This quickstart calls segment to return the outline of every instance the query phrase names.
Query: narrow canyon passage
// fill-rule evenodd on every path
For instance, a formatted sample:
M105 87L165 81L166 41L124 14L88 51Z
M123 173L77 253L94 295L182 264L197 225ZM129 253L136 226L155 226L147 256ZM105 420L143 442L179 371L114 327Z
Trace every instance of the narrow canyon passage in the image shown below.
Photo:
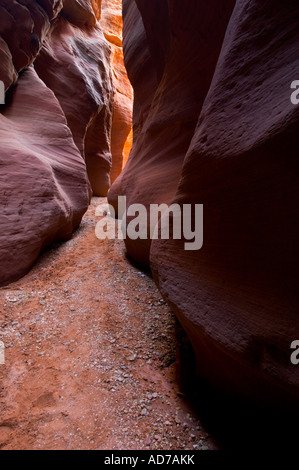
M5 345L5 365L0 368L1 392L0 449L182 449L213 448L213 444L180 391L177 378L178 336L185 338L170 309L163 300L152 279L130 264L126 258L123 242L119 240L98 240L95 235L95 226L99 219L95 214L96 207L106 202L106 198L94 198L82 224L71 240L43 254L29 274L19 281L0 290L0 313L1 337Z
M294 2L265 2L261 0L55 0L0 0L0 443L0 449L181 450L236 449L298 447L299 397L299 256L298 192L299 56L299 5ZM100 240L96 226L108 203L126 231L126 240Z

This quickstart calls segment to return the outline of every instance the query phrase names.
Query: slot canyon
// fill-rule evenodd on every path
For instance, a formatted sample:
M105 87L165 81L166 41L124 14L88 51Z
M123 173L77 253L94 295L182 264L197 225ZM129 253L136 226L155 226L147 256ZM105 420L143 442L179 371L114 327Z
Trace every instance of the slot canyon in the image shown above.
M296 428L299 417L299 361L291 361L293 342L299 343L298 252L299 227L297 215L299 199L297 140L299 121L299 106L291 102L292 82L299 79L299 5L292 1L231 0L0 0L0 79L5 88L5 103L0 105L0 342L4 349L0 372L0 450L68 450L208 450L294 446L299 437ZM149 236L99 239L95 226L113 209L120 221L122 214L118 206L120 198L126 198L126 209L141 204L149 214L152 205L203 206L203 246L198 250L186 250L184 237L151 237L150 216L138 228ZM126 229L133 217L125 218Z

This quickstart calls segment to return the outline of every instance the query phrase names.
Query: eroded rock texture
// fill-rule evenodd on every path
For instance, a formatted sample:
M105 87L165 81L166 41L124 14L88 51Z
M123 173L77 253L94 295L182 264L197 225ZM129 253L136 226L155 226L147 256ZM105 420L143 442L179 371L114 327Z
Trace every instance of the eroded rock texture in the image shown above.
M118 0L102 0L101 25L106 38L110 45L111 49L111 66L113 73L113 81L115 89L111 142L112 164L110 175L111 183L119 176L128 158L132 143L131 135L132 123L132 110L133 94L132 87L128 78L124 63L122 39L122 26L123 28L121 2Z
M229 0L207 3L191 0L187 2L162 0L144 1L125 0L124 5L124 45L125 61L135 94L134 113L134 145L128 162L123 172L110 191L109 199L112 204L116 204L117 195L126 194L128 205L137 202L147 205L154 203L170 202L174 195L180 177L183 161L194 131L202 105L210 84L234 2ZM126 243L130 254L137 262L148 263L150 243L146 240L138 240L132 244L128 239Z
M111 132L114 92L110 68L110 49L98 24L94 28L95 16L88 10L89 15L85 20L89 27L81 27L76 15L71 16L72 12L67 10L67 15L63 9L61 14L54 23L34 64L37 72L47 86L53 90L65 114L76 144L86 162L89 179L94 195L105 196L110 186L110 171L112 163L111 148ZM65 17L70 18L69 22Z
M57 15L62 7L62 0L27 0L23 2L19 1L1 0L0 5L0 78L4 82L7 90L17 80L18 72L24 68L30 65L38 53L47 34L50 28L51 22Z
M110 184L109 174L112 162L110 145L114 90L110 65L110 48L101 30L96 17L101 7L101 1L77 0L23 0L16 1L0 0L0 79L6 84L6 105L0 107L1 159L0 215L1 221L0 244L1 266L0 281L1 285L16 279L28 271L42 249L54 240L68 238L79 223L88 206L90 195L90 182L95 195L106 195Z
M134 127L136 131L131 156L123 174L112 187L110 200L115 203L118 194L127 194L129 205L136 202L146 204L161 202L196 203L204 205L204 244L200 251L184 251L183 240L154 240L151 247L150 260L155 279L164 296L172 306L191 339L196 354L199 373L220 389L236 396L298 409L299 387L299 369L290 362L291 344L299 335L298 282L298 142L299 108L290 103L290 84L297 77L299 38L298 28L299 6L293 2L267 2L260 0L238 0L233 11L233 2L167 1L159 12L159 21L155 23L157 2L125 0L125 60L136 94ZM146 262L150 246L138 240L127 244L128 253L137 260ZM143 82L141 77L144 70L142 65L152 71ZM146 32L142 31L141 15Z
M84 161L75 145L64 115L54 95L38 77L34 69L30 68L23 72L17 83L10 101L6 105L4 110L0 115L0 134L1 148L0 161L1 169L0 178L1 182L0 201L1 210L0 255L1 262L0 285L16 279L26 273L43 248L56 239L60 240L69 238L74 230L79 224L88 204L89 188Z

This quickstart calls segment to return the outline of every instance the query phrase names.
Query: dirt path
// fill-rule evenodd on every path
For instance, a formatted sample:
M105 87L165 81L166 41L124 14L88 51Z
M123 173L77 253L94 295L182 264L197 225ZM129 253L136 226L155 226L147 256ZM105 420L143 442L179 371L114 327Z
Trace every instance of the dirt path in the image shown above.
M178 326L171 311L162 299L152 279L131 265L126 258L122 240L100 241L95 237L95 225L99 219L95 217L95 208L107 200L100 198L94 198L80 228L71 240L45 253L27 276L6 288L0 289L0 340L5 343L6 365L0 365L0 449L198 449L211 447L211 442L177 386L177 343Z

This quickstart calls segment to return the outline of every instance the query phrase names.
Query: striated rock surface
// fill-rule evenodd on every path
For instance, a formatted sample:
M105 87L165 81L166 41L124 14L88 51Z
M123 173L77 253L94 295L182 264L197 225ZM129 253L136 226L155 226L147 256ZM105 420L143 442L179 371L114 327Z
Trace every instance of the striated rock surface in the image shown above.
M147 206L154 203L170 202L174 195L180 177L183 161L194 131L202 105L210 85L234 1L222 1L207 3L191 0L186 3L177 1L169 2L165 0L141 1L125 0L124 5L124 43L125 61L135 94L134 113L134 143L130 157L122 174L112 187L109 194L111 204L116 205L118 195L126 195L128 205L137 202ZM150 243L146 240L131 241L127 238L126 243L129 254L139 263L148 264Z
M298 58L299 36L296 19L299 13L299 7L293 2L272 2L241 0L235 2L167 1L124 0L124 35L125 61L135 94L133 150L123 173L114 183L109 193L109 201L116 205L117 195L127 195L127 204L180 203L204 204L204 244L200 251L186 251L182 240L148 241L126 241L128 253L139 262L148 263L149 251L152 271L162 294L173 308L192 341L200 375L228 394L298 411L299 385L299 369L291 363L291 343L298 338L298 244L299 229L296 216L298 205L298 176L297 141L299 109L290 103L290 83L295 80L299 65Z
M231 394L298 410L299 386L299 369L290 362L291 342L296 339L299 331L298 304L298 244L299 228L296 216L299 201L298 188L298 153L297 132L299 120L299 110L290 103L290 85L299 67L298 55L299 39L297 24L293 19L299 16L299 6L292 3L277 4L274 10L269 2L256 1L238 1L231 19L211 87L201 113L192 142L185 159L180 182L174 202L204 204L204 244L201 250L194 252L185 251L182 243L174 240L168 242L154 241L151 252L151 263L156 280L163 294L174 307L193 344L200 374L218 387Z
M5 284L18 278L27 272L42 249L53 241L68 238L79 223L88 206L91 191L90 182L95 195L106 195L110 184L109 174L112 162L111 151L111 133L114 90L110 66L110 48L101 30L96 17L101 9L101 2L97 0L17 0L0 0L0 79L4 82L6 90L6 104L0 107L1 163L0 210L1 218L0 249L1 268L0 285Z
M99 3L99 9L101 2L86 0L63 0L63 8L62 12L63 16L71 22L81 27L96 27L96 19L95 12L96 4Z
M114 92L110 68L110 49L97 23L94 27L95 17L91 11L87 10L88 16L84 19L88 26L82 29L75 13L64 8L61 14L54 23L35 62L35 67L37 72L47 86L53 90L65 114L76 144L86 162L88 174L94 195L105 196L110 186L110 171L112 163L111 150L111 132ZM68 22L64 17L69 18Z
M135 143L143 125L144 121L149 112L150 107L158 84L152 59L150 54L146 35L141 15L134 0L126 0L123 4L123 41L124 59L129 79L134 89L133 116L133 132ZM113 205L117 215L117 200L118 196L127 193L123 187L123 177L127 172L124 170L111 186L108 195L109 203ZM133 157L132 152L135 154L135 146L132 147L131 157L135 162L136 157Z
M119 176L128 158L132 145L132 141L130 133L132 128L132 110L133 94L132 87L128 78L124 63L122 37L122 26L123 28L121 1L117 0L102 0L101 25L105 36L111 47L111 66L113 73L113 81L115 89L113 118L112 127L111 143L112 165L110 176L112 183Z
M28 0L22 1L0 0L0 79L4 82L7 90L17 80L19 71L31 64L38 53L46 36L50 29L51 22L57 15L62 7L62 0Z
M0 135L1 145L0 164L1 168L0 179L0 223L1 227L0 238L0 256L1 262L0 285L13 281L25 274L34 262L42 249L54 240L68 239L79 224L88 205L89 197L89 186L84 162L74 142L62 110L55 96L38 77L35 70L31 68L22 73L11 98L0 115Z

